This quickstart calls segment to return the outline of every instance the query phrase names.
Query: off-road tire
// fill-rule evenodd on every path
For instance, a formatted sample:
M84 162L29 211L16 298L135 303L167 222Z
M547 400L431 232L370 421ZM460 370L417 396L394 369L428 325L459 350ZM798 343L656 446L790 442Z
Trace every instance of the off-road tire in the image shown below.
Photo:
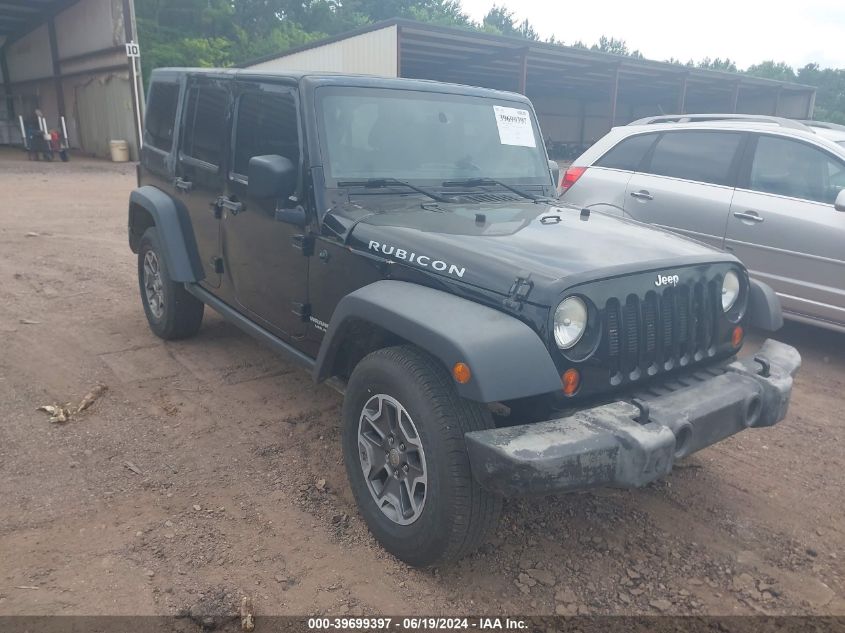
M174 340L192 337L199 331L203 319L204 304L188 292L183 284L171 281L156 227L150 227L144 233L139 243L138 258L138 275L140 294L144 310L150 329L159 337L166 340ZM159 268L161 293L163 299L161 307L152 307L145 286L145 263L148 253L152 253Z
M375 351L364 358L355 368L348 383L343 406L343 425L342 438L344 459L351 488L363 517L374 537L387 551L408 564L417 567L430 567L456 560L477 548L497 524L502 505L501 499L480 487L472 478L464 437L465 432L492 428L492 419L487 409L479 404L460 397L450 376L437 360L418 348L411 346L396 346ZM384 514L376 502L365 477L359 452L359 425L364 407L377 394L385 394L400 402L413 421L423 448L427 471L426 496L418 517L409 525L401 525Z

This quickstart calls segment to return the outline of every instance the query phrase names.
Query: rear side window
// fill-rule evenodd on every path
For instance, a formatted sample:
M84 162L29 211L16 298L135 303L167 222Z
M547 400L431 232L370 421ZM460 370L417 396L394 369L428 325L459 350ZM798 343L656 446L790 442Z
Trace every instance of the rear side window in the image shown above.
M615 146L603 156L594 164L597 166L623 170L634 171L638 169L645 155L651 147L658 135L654 133L648 134L641 134L629 137L623 140Z
M179 93L179 84L157 82L152 84L145 120L146 132L146 141L149 145L168 152L171 151L177 110Z
M729 185L733 183L731 167L742 138L741 133L693 130L695 131L665 132L655 146L648 171L653 174L719 185Z
M750 175L750 189L757 191L781 195L829 204L833 204L838 194L845 186L845 164L824 152L807 144L788 139L764 135L758 138Z
M186 112L185 127L182 150L185 155L215 166L220 166L226 132L226 113L228 101L228 94L226 90L212 86L195 86L189 89Z
M232 172L246 177L250 159L255 156L270 155L280 155L290 160L296 166L299 161L299 145L296 103L292 94L256 92L243 94L238 105Z

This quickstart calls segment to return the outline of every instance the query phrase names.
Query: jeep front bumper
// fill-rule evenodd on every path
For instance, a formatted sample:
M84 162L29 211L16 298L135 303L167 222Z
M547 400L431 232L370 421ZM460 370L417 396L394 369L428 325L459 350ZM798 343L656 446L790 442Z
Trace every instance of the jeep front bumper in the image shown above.
M674 461L748 428L774 425L786 416L794 375L800 367L800 355L793 347L767 339L756 354L716 368L704 369L679 379L680 387L662 395L652 395L629 402L620 401L579 411L568 417L536 423L466 433L465 438L474 479L486 489L507 496L566 492L598 487L632 488L642 486L671 472Z

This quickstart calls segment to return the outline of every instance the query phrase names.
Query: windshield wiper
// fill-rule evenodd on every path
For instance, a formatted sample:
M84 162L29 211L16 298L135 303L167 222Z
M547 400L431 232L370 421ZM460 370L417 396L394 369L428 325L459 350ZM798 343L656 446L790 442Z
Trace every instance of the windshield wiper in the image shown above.
M393 178L369 178L371 179L352 181L343 181L337 183L339 187L362 186L369 188L383 188L391 186L403 186L429 197L435 201L449 203L454 201L453 199L405 181Z
M550 200L550 198L543 196L537 196L518 188L509 185L499 180L488 178L477 177L458 180L443 181L442 185L448 187L457 187L461 186L468 187L476 187L483 186L498 185L524 198L537 202Z

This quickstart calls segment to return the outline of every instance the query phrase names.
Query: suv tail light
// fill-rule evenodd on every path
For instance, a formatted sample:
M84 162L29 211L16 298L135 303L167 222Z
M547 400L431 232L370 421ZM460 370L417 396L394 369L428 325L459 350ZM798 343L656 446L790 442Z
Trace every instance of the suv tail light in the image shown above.
M573 166L568 168L564 174L560 184L561 193L565 192L575 184L580 177L584 174L588 167L579 167Z

